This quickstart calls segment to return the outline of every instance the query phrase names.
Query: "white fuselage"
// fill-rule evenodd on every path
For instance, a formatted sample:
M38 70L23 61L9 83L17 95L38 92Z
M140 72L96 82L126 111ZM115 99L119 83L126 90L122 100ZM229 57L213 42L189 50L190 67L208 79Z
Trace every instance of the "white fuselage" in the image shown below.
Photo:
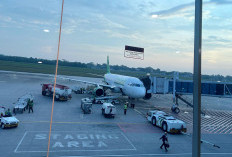
M123 93L131 98L143 98L145 96L146 92L146 90L142 82L138 78L126 76L115 74L108 73L104 75L104 79L107 84L115 86L115 90L119 92L119 91L123 92Z

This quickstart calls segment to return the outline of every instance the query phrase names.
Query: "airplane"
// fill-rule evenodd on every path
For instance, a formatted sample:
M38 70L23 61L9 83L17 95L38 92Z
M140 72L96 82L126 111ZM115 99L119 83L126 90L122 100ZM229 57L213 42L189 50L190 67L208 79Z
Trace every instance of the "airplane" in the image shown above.
M127 76L116 74L112 74L110 71L109 60L109 56L107 56L107 72L104 76L104 80L103 83L99 83L86 81L69 78L62 77L58 76L58 78L67 79L71 81L75 81L88 84L95 85L96 87L93 91L96 96L100 96L104 95L105 91L105 90L109 89L116 93L120 93L120 92L124 95L128 96L128 97L133 99L136 98L136 99L139 98L150 99L151 97L151 93L147 93L147 91L142 81L139 79L135 77Z

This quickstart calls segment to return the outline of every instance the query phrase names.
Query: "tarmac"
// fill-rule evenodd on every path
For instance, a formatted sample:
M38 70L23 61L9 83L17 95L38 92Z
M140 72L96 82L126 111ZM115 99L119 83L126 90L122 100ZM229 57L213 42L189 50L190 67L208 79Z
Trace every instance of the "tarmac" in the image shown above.
M152 99L148 100L138 100L135 104L135 109L128 108L127 115L123 115L123 104L116 104L117 112L115 118L105 118L101 113L101 104L93 104L92 114L84 114L80 108L81 98L91 96L87 94L73 94L71 100L63 102L55 101L53 117L52 130L50 138L49 157L113 157L136 156L140 157L153 156L192 156L192 109L181 103L180 104L181 113L177 114L171 113L172 95L153 95ZM15 103L19 97L27 93L31 93L34 97L34 113L28 113L28 109L23 113L18 113L14 116L20 120L18 128L0 129L0 157L43 157L47 155L51 114L52 102L52 97L41 96L41 83L52 83L53 78L45 74L37 74L10 72L0 71L0 92L1 106L12 109ZM232 156L232 104L230 98L202 97L202 109L206 112L206 116L202 116L202 140L205 140L201 145L201 156L227 157ZM148 110L160 109L187 123L187 134L168 134L170 147L167 153L160 148L161 142L160 138L163 133L162 129L153 126L147 121L145 116ZM77 83L58 79L57 83L66 85L70 87L77 85ZM98 78L71 77L82 80L99 82L102 80Z

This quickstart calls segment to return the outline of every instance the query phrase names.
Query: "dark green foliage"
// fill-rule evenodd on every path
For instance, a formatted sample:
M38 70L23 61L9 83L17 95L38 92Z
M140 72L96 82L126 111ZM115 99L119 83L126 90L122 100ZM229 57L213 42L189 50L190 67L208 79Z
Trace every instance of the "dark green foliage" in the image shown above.
M55 72L56 60L50 60L35 58L30 57L30 58L14 56L10 56L0 55L0 70L15 71L30 72L35 73L39 73L54 74ZM79 62L71 62L64 60L59 60L58 74L65 75L84 76L93 77L97 77L96 75L100 75L104 75L106 71L106 64L95 64L92 62L87 64ZM130 68L126 66L122 65L111 65L110 67L112 73L131 76L140 77L144 77L148 72L153 76L164 77L173 78L174 71L170 72L162 71L158 68L154 70L152 67L140 68L142 67L134 68ZM202 75L202 80L207 81L215 81L228 82L232 82L232 76L227 76L225 77L221 75ZM181 79L192 80L193 74L189 72L180 72L179 77ZM40 60L43 64L37 64ZM94 76L90 74L95 74Z

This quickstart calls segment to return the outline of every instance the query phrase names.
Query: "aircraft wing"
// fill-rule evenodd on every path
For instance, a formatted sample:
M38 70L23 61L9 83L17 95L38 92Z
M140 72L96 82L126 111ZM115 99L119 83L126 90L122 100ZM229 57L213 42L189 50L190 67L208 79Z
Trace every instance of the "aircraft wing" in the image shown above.
M61 76L57 76L58 79L61 79L70 81L74 81L82 83L89 84L93 85L100 86L113 89L114 87L115 89L115 86L109 85L102 83L93 82L80 80L74 78L70 78Z

